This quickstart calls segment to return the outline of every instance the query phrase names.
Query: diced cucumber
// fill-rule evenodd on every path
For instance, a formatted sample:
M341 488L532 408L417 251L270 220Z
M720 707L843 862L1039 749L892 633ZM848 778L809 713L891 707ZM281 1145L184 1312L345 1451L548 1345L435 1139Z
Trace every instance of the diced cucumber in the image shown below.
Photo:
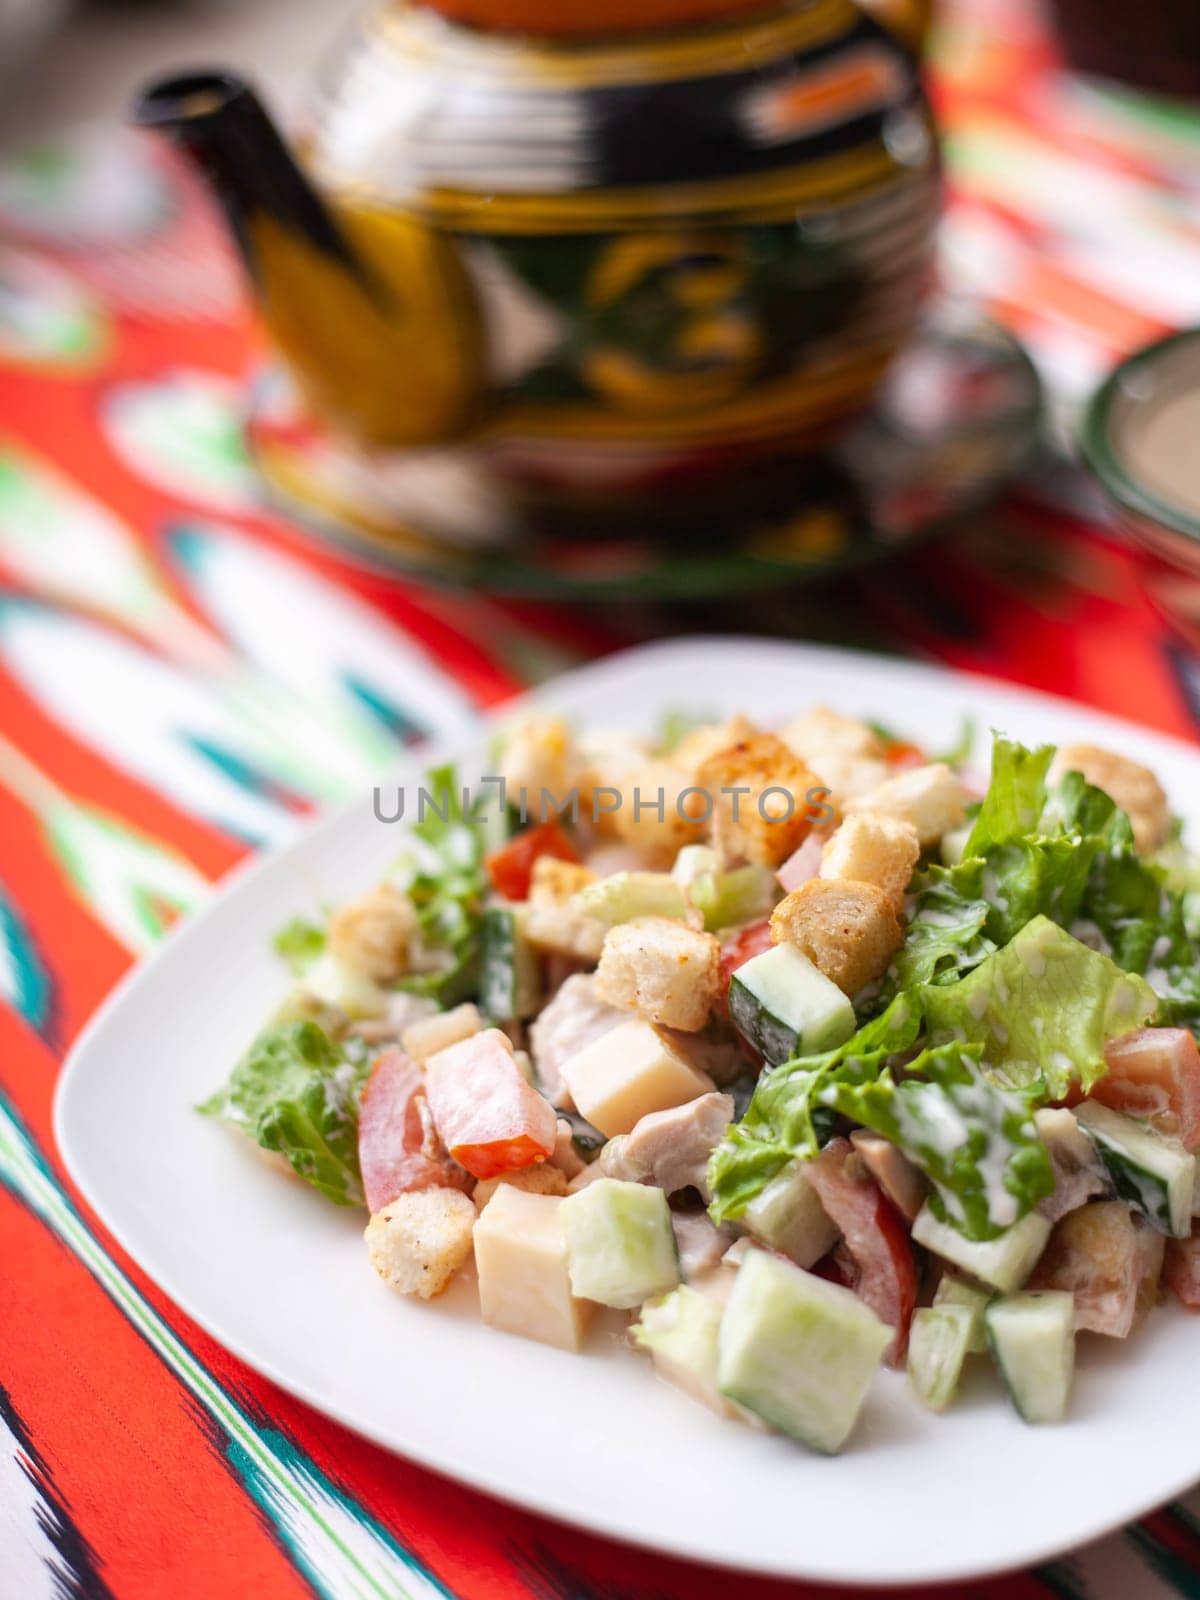
M1095 1101L1086 1101L1075 1109L1076 1120L1092 1139L1105 1164L1119 1196L1137 1207L1157 1229L1171 1236L1185 1238L1190 1234L1196 1157L1139 1122Z
M966 1305L946 1305L917 1309L910 1325L908 1353L908 1378L916 1394L931 1409L939 1412L945 1409L956 1393L964 1360L970 1348L973 1314Z
M621 1309L630 1309L679 1285L678 1255L666 1195L656 1187L601 1177L565 1199L562 1208L572 1289L576 1296Z
M703 916L705 928L710 932L767 917L781 897L782 891L774 873L763 865L751 864L723 872L708 872L698 875L690 884L688 891L690 900Z
M657 1369L667 1380L720 1413L731 1414L734 1408L720 1393L717 1386L718 1342L723 1307L717 1299L683 1284L666 1296L642 1305L640 1318L629 1330L636 1344L650 1353Z
M809 1179L804 1160L795 1160L786 1167L749 1203L740 1221L755 1239L786 1255L804 1269L813 1266L835 1243L838 1231L825 1212Z
M722 1394L814 1449L835 1454L845 1443L860 1412L873 1376L894 1334L855 1294L763 1251L751 1248L744 1256L722 1320L718 1344L718 1385Z
M643 916L659 916L680 920L686 919L691 908L683 888L670 874L645 871L624 871L587 885L574 896L574 903L579 911L608 926L615 926Z
M834 1048L845 1041L856 1029L855 1015L849 999L795 946L783 942L739 966L731 978L728 997L729 1015L737 1028L771 1065Z
M1037 1212L1031 1212L993 1240L972 1242L950 1224L937 1219L927 1201L913 1224L912 1237L918 1243L977 1279L1005 1293L1019 1289L1025 1282L1041 1254L1051 1231L1051 1224Z
M483 915L479 985L479 1004L485 1015L497 1022L525 1019L536 1014L540 1003L540 967L537 954L524 937L518 913L510 907L490 907Z
M984 1317L987 1306L993 1297L990 1291L968 1282L950 1273L945 1273L939 1282L933 1300L934 1308L951 1307L966 1309L970 1316L969 1334L967 1347L968 1353L984 1353L987 1347Z
M1024 1292L993 1300L985 1315L988 1342L1009 1393L1022 1418L1029 1423L1061 1421L1065 1416L1074 1370L1075 1344L1074 1299L1071 1293L1059 1291Z

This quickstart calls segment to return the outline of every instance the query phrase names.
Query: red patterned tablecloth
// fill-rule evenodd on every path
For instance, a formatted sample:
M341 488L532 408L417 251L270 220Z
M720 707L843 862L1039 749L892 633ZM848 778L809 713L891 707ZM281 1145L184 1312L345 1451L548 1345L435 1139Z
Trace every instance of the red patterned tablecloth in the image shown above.
M578 616L390 583L313 546L261 510L238 434L238 394L254 340L234 269L205 205L153 151L112 130L97 129L0 165L0 1597L324 1596L459 1596L466 1600L769 1596L789 1587L707 1571L574 1533L445 1482L356 1438L258 1378L190 1324L120 1252L73 1195L54 1148L49 1112L58 1063L83 1023L122 972L242 854L286 836L306 812L368 783L398 747L586 654L669 628L749 627L914 652L1062 692L1188 736L1196 733L1200 664L1166 629L1141 589L1136 561L1096 525L1069 474L1044 477L958 537L851 587L715 613ZM946 125L954 202L946 227L945 276L980 297L1031 341L1064 422L1114 354L1176 322L1200 319L1200 121L1062 76L1034 12L1007 0L950 5L938 39L936 89ZM1200 1591L1200 1493L1042 1571L977 1587L980 1594L1137 1596Z

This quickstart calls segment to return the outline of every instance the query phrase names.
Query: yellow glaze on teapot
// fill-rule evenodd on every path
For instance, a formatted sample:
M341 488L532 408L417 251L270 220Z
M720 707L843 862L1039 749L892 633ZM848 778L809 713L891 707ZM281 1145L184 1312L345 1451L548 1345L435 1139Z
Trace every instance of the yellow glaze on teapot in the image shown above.
M702 481L750 458L804 453L862 407L914 320L927 283L939 194L934 134L911 50L849 0L806 0L749 10L747 0L643 0L644 29L615 35L587 31L599 0L564 5L560 35L527 36L453 22L427 7L391 2L369 11L350 45L322 76L296 161L245 84L220 75L168 80L146 90L138 120L170 132L204 168L230 218L269 329L313 415L366 450L444 447L478 458L531 493L619 492L649 481ZM546 0L444 0L469 23L520 15ZM901 26L917 29L920 0L881 0ZM690 4L706 16L682 23Z

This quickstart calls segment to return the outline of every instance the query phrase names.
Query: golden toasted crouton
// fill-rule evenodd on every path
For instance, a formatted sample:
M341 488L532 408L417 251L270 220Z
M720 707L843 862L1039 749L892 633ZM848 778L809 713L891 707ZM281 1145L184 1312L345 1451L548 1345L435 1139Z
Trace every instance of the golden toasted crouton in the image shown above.
M358 899L344 905L331 918L328 935L328 950L340 962L382 984L390 983L406 972L411 939L416 929L416 912L408 896L390 885L384 883Z
M822 758L834 754L844 757L879 758L886 752L883 740L867 723L824 707L816 707L780 728L780 737L809 765L819 770Z
M904 771L866 793L847 801L843 807L847 815L865 813L887 816L910 823L916 828L923 850L937 843L945 833L961 824L965 816L965 799L961 782L944 762Z
M573 903L575 894L596 878L586 867L549 856L539 856L531 873L529 899L524 921L525 937L534 948L591 963L598 960L604 939L605 925L597 919L579 911Z
M563 1195L567 1193L567 1177L561 1167L551 1161L545 1161L525 1168L504 1173L494 1178L480 1181L475 1187L473 1198L477 1210L482 1210L500 1185L506 1183L526 1192L542 1194Z
M509 802L518 806L524 793L526 806L531 817L542 820L542 790L559 801L563 801L579 777L580 759L567 723L560 718L544 715L531 715L515 725L507 735L498 763L500 774L506 782Z
M1059 747L1050 770L1051 781L1056 781L1070 770L1079 771L1088 782L1104 790L1129 817L1133 830L1136 848L1142 854L1151 854L1165 842L1170 827L1170 817L1167 798L1152 770L1134 761L1093 745L1082 743Z
M898 909L901 903L920 854L920 841L916 830L911 823L890 817L865 813L851 815L839 826L823 849L820 878L832 880L852 880L875 884Z
M671 752L669 758L672 764L684 772L693 775L707 759L760 732L753 723L740 713L721 723L703 724L686 733Z
M603 804L616 806L604 820L613 835L637 849L645 866L653 868L669 868L682 847L699 841L707 831L705 798L701 793L684 794L695 785L692 777L668 760L649 761L635 770L619 785L620 803L611 796L603 797Z
M789 942L797 946L829 979L851 997L883 974L904 937L893 904L877 885L845 880L813 879L778 904L771 917L771 936L775 943Z
M401 1032L401 1045L405 1052L416 1061L423 1062L436 1053L480 1032L484 1025L481 1013L473 1003L464 1003L448 1011L417 1020Z
M711 798L713 840L725 859L777 866L795 850L813 826L814 810L809 794L822 788L820 780L786 743L773 734L765 733L749 737L707 759L698 769L694 781Z
M694 1033L706 1025L720 988L720 945L713 935L700 932L672 919L651 916L620 924L607 932L596 977L596 995L608 1004L635 1012L653 1023Z
M372 1266L383 1281L398 1292L428 1299L440 1294L471 1252L476 1210L470 1199L458 1189L439 1187L401 1194L371 1217L364 1234Z

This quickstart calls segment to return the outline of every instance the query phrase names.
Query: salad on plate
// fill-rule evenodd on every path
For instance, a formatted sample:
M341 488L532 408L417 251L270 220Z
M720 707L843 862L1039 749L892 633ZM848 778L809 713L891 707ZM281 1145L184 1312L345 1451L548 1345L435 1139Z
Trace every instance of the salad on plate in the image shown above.
M819 707L770 732L741 715L722 721L670 716L657 739L576 730L557 717L529 714L498 739L495 771L473 796L449 767L435 772L393 871L366 894L281 930L275 946L294 974L288 998L202 1111L227 1121L336 1205L365 1208L368 1260L389 1289L431 1300L472 1262L482 1320L492 1328L580 1352L599 1307L627 1321L629 1339L665 1377L720 1413L834 1453L848 1441L880 1364L904 1368L917 1400L937 1412L952 1404L969 1364L990 1358L1015 1409L1030 1424L1068 1416L1078 1334L1125 1341L1164 1296L1200 1309L1195 1150L1200 1140L1200 878L1152 771L1094 744L1030 749L994 734L989 777L970 770L971 743L937 756L869 721Z

